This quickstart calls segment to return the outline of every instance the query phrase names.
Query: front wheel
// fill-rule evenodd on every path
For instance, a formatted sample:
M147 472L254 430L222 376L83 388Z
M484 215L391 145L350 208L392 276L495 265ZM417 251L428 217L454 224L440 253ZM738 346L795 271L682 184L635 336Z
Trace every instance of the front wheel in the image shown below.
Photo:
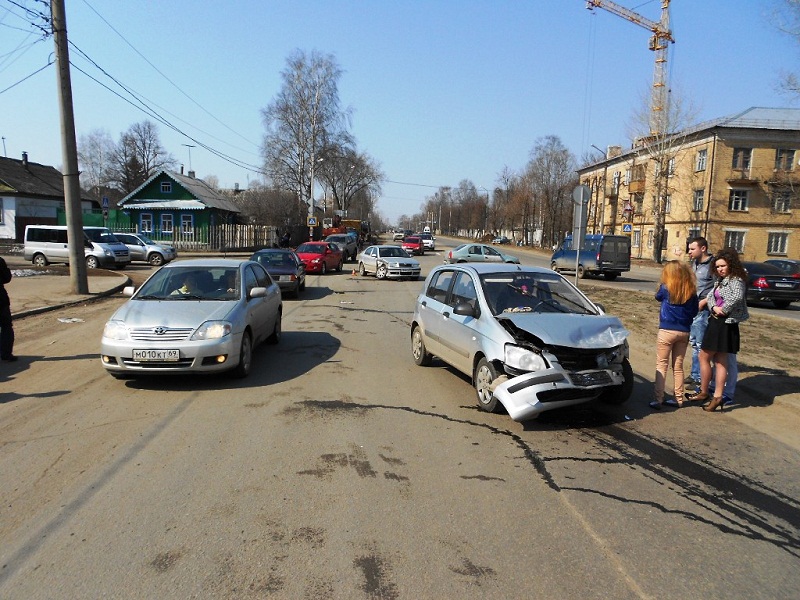
M551 265L551 270L558 272L558 268L557 267L556 262L552 262Z
M49 264L47 259L44 255L40 254L36 254L33 258L32 262L35 266L40 267L44 267Z
M376 278L379 279L384 279L386 278L388 274L388 270L386 266L382 264L377 267L376 274Z
M94 269L98 268L98 262L96 257L90 255L90 256L86 257L86 267L89 269Z
M482 357L475 368L473 379L477 397L477 403L479 408L487 412L498 412L501 405L499 401L494 397L493 393L490 389L490 385L498 376L497 372L493 364L484 357Z
M160 266L164 264L164 258L160 253L154 252L149 256L148 261L150 265L156 267Z
M327 273L327 264L324 262L323 261L321 268L321 274L324 275Z
M358 268L358 274L363 277L366 276L366 271L363 262L360 262Z
M412 332L412 354L415 364L419 366L429 366L431 363L432 355L428 353L424 343L423 335L419 326L415 326Z
M240 378L244 378L248 376L250 372L252 363L252 341L249 332L245 331L243 334L240 349L239 363L234 370L235 377Z

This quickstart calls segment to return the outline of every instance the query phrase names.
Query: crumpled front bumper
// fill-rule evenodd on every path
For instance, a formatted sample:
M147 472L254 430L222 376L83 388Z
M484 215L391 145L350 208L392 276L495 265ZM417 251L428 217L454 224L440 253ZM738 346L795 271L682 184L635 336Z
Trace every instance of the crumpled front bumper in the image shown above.
M561 369L550 368L544 370L509 378L502 376L495 380L493 394L503 405L513 420L522 421L536 417L539 413L557 408L574 405L590 401L596 398L606 389L611 386L620 386L625 382L622 370L603 369L575 372L567 372Z

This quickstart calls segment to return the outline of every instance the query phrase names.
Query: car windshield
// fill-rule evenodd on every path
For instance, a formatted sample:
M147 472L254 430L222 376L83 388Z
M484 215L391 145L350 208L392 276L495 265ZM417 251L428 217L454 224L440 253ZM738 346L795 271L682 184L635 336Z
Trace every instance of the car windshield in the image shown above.
M297 248L296 252L299 253L316 254L320 254L324 253L325 246L321 245L309 244L302 244Z
M160 300L171 301L194 300L237 300L240 294L239 275L239 268L223 267L211 267L196 266L188 267L162 268L146 281L134 296L135 300Z
M587 314L597 314L597 310L561 277L555 273L521 272L492 273L481 275L481 281L485 296L493 314L498 315L506 313L531 312L543 313L548 312Z
M267 268L274 266L296 266L296 262L290 253L286 252L271 252L267 253L259 254L255 256L255 260Z
M387 248L380 248L379 251L381 257L388 258L396 257L399 258L404 258L409 256L402 248L394 247L389 247Z

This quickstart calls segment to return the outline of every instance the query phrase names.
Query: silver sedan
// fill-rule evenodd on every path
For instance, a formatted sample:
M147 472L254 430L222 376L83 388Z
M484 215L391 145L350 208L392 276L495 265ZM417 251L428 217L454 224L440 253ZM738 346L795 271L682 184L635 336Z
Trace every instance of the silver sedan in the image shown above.
M106 324L101 338L101 364L111 374L119 379L140 374L231 371L238 377L246 377L251 370L253 347L264 341L277 344L281 336L282 301L279 287L259 263L247 260L221 259L196 259L170 263L157 271L135 292L133 286L124 290L131 298L115 312Z
M378 279L391 278L398 279L402 278L415 279L419 278L421 271L420 263L409 255L402 247L393 245L374 245L366 248L357 258L359 266L359 275L375 274Z

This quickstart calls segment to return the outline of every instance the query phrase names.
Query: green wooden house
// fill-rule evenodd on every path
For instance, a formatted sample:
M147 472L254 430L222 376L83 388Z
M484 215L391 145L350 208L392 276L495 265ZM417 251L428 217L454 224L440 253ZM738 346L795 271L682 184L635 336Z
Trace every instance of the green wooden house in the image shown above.
M175 242L206 241L209 231L219 226L235 223L239 210L230 200L209 186L201 179L196 178L193 171L189 171L188 175L165 170L160 170L138 188L123 198L118 204L118 209L129 215L131 226L136 230L159 240L171 240Z

